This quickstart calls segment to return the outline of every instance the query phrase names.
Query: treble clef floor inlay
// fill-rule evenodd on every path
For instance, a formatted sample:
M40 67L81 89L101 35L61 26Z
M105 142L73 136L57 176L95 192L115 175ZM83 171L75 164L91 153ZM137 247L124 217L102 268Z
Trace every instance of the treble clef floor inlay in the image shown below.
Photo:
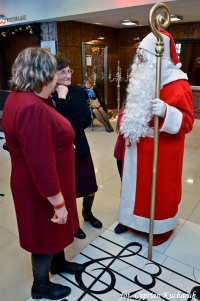
M146 245L122 235L116 235L112 230L106 230L77 256L74 260L80 263L84 263L86 268L83 273L75 276L65 273L52 277L55 281L64 285L68 285L72 288L72 292L64 301L89 301L93 300L104 301L146 300L150 301L159 300L186 301L191 301L200 300L200 285L195 276L190 277L185 273L181 273L177 268L169 267L165 256L157 251L158 259L155 261L148 261L147 256L148 249Z

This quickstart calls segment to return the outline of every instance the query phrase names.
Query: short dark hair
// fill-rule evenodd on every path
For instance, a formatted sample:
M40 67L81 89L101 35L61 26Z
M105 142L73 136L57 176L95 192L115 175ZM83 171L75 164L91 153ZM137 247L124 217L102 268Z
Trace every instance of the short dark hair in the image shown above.
M57 70L61 70L69 66L70 66L70 62L65 55L64 55L60 53L59 53L55 55L55 57L57 61Z

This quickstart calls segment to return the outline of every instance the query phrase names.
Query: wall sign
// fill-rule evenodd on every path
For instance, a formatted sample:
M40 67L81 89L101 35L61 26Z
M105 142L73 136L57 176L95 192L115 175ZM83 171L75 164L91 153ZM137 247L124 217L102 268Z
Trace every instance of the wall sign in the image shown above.
M86 55L86 66L92 66L92 55Z
M1 19L0 17L0 25L6 25L8 23L23 21L26 21L27 19L26 15L24 15L20 16L10 17L6 19Z
M56 54L56 42L54 41L41 41L41 48L44 48L50 51L52 54Z

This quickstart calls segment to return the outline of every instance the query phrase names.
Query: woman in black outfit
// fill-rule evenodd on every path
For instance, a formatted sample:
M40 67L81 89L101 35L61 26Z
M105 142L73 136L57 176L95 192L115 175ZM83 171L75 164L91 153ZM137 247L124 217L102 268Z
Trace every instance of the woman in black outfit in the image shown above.
M75 138L74 142L75 148L75 162L76 198L83 197L83 206L82 213L84 220L90 222L93 227L97 228L101 228L102 224L98 219L94 217L91 211L94 199L95 193L98 190L93 163L87 139L84 130L86 128L91 124L91 113L84 95L83 89L79 85L71 86L71 76L73 71L70 67L70 63L68 59L61 54L55 55L57 62L57 72L58 78L56 91L52 95L52 101L57 111L69 120L75 132ZM81 239L87 237L80 227L75 234L76 237Z

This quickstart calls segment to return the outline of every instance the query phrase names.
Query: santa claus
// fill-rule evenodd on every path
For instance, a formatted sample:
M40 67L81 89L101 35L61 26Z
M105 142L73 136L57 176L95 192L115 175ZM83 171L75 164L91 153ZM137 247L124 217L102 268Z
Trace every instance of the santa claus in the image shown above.
M158 166L157 173L154 228L153 245L158 245L164 243L171 235L177 223L180 214L181 194L181 181L185 134L191 131L194 119L191 90L187 80L187 75L180 70L181 64L177 55L173 38L170 34L163 30L160 30L164 44L164 50L162 59L161 82L161 88L160 99L155 99L156 64L155 47L157 41L155 36L151 33L144 38L140 44L132 67L132 72L127 90L128 94L127 101L121 123L120 130L126 141L126 147L124 157L124 163L121 194L119 213L119 223L114 230L118 234L125 232L128 227L143 232L149 233L151 192L152 174L154 134L154 121L153 116L158 114L159 118Z

